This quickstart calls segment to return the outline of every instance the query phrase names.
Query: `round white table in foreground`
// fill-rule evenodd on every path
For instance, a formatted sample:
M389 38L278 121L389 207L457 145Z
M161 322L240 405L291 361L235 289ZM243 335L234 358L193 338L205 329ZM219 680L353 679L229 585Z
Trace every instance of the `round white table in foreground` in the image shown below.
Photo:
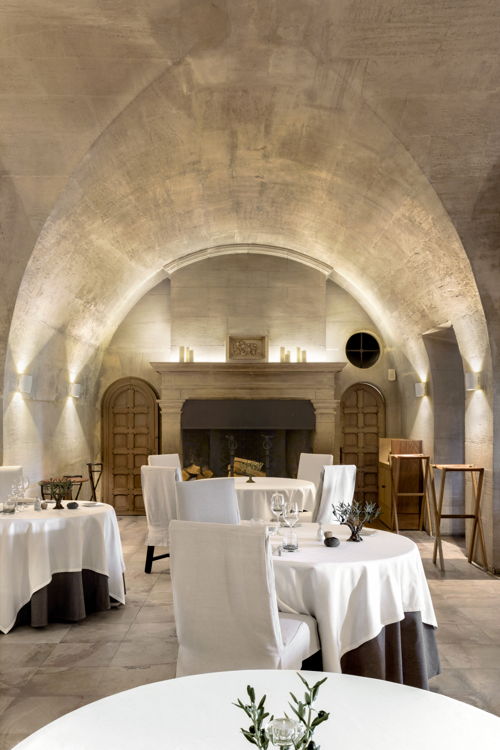
M314 506L316 489L314 484L310 481L290 478L270 477L254 477L254 482L249 483L247 477L235 477L235 485L241 519L246 520L259 519L267 521L271 518L270 503L272 494L276 492L283 493L287 502L297 502L299 510L312 510Z
M280 717L288 710L288 694L291 690L298 697L303 695L303 686L295 673L290 671L257 670L197 675L155 683L120 693L87 705L56 720L17 745L15 750L46 750L50 748L78 750L137 750L141 748L163 748L171 750L249 750L251 746L240 733L240 727L248 727L249 721L244 712L231 704L239 698L246 702L246 685L255 687L257 699L266 693L268 710ZM314 740L325 749L344 748L351 750L421 750L427 747L458 750L469 750L479 742L485 747L497 747L500 734L500 718L461 702L426 691L377 680L347 675L312 672L303 672L310 684L326 676L328 680L321 686L315 705L317 709L330 712L330 718L315 731Z

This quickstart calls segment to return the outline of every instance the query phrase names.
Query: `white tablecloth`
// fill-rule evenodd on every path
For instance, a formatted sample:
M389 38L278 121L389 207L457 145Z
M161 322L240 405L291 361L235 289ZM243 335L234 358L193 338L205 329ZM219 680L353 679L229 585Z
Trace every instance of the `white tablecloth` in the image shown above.
M237 477L235 483L241 519L245 520L258 519L268 521L272 516L270 509L270 502L272 494L276 492L282 493L287 501L296 501L300 510L312 510L314 506L316 489L314 484L310 481L290 478L268 477L254 477L254 483L248 483L246 477Z
M90 507L79 506L77 510L48 510L37 512L32 508L10 515L0 514L0 631L7 633L14 625L18 611L31 599L33 593L49 584L54 573L75 572L88 569L107 576L110 596L120 602L125 603L123 575L125 569L118 526L115 511L109 504L94 504Z
M238 697L247 702L246 685L255 687L257 699L267 694L266 708L279 717L288 711L288 694L291 690L298 697L303 695L303 687L295 672L278 670L257 670L196 675L151 684L123 692L89 704L56 720L17 745L15 750L141 750L145 748L164 748L168 750L248 750L252 747L240 733L240 727L249 727L249 721L242 710L232 705ZM480 743L483 748L497 748L500 734L500 718L476 708L432 692L383 681L349 675L303 672L310 684L323 677L329 677L320 688L315 707L329 711L331 717L316 730L313 740L326 750L342 748L353 750L421 750L425 748L468 750Z
M378 530L364 530L364 541L358 543L345 541L350 534L346 527L331 525L331 530L341 541L340 547L328 548L316 539L317 524L306 524L296 529L301 547L295 552L284 552L282 557L273 556L279 609L284 612L312 614L318 622L324 669L333 672L341 672L341 656L377 636L385 625L403 620L406 612L420 612L424 624L437 626L435 615L418 548L412 541L402 536Z

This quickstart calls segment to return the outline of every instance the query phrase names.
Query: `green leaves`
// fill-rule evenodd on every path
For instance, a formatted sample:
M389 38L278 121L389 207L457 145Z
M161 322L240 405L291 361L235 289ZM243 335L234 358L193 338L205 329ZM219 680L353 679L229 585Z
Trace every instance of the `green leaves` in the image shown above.
M319 746L315 744L312 738L315 729L329 718L330 714L323 710L318 711L312 707L317 697L320 687L327 680L326 676L311 686L300 673L296 673L306 689L303 699L299 700L294 693L290 692L291 701L289 705L294 714L304 727L304 733L302 737L294 746L294 750L320 750ZM233 704L244 712L252 722L248 729L241 728L241 732L246 739L261 750L267 750L269 742L265 729L264 722L270 714L265 709L266 694L256 703L255 691L253 687L248 684L247 693L250 703L246 704L239 699ZM273 720L274 716L270 716L269 721Z

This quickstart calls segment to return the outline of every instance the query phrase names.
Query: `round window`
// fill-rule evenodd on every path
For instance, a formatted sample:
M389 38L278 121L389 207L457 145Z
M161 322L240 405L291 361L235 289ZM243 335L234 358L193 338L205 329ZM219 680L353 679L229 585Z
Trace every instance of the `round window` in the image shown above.
M380 347L378 342L373 335L366 332L358 332L350 337L347 342L345 350L348 361L356 367L365 369L374 365L380 357Z

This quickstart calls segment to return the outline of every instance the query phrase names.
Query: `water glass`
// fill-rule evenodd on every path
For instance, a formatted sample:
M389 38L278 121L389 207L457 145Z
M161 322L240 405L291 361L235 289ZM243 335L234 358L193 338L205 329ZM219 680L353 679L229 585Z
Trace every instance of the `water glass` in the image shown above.
M283 541L283 550L291 552L297 551L299 546L298 541L298 537L296 533L292 531L287 531Z
M3 513L14 513L16 509L17 501L16 503L16 498L14 495L10 495L7 499L3 504Z

